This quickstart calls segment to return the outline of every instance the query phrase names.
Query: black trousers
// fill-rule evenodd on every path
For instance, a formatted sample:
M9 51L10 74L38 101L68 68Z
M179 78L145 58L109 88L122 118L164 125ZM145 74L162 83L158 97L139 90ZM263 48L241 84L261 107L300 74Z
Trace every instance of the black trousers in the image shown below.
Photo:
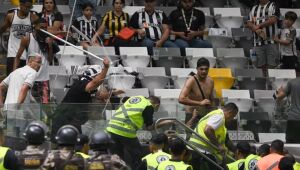
M214 170L218 169L215 165L202 157L196 152L191 150L188 152L191 152L192 158L189 163L193 168L193 170ZM216 162L216 160L214 156L213 155L204 153L205 157L206 156L215 162Z
M282 69L296 69L296 64L297 66L298 62L297 56L282 56Z
M287 121L286 136L286 143L300 143L300 136L298 131L300 128L300 120L289 120Z
M7 60L6 72L8 76L11 72L13 72L13 67L15 58L13 57L8 57ZM22 67L26 65L26 60L20 60L20 62L18 68Z
M139 138L129 138L118 135L111 133L110 132L111 137L115 143L113 146L112 151L113 153L118 155L134 170L135 169L142 163L141 159L145 154L144 150L141 145L138 139ZM128 153L130 157L129 159L125 157L125 152L127 152Z

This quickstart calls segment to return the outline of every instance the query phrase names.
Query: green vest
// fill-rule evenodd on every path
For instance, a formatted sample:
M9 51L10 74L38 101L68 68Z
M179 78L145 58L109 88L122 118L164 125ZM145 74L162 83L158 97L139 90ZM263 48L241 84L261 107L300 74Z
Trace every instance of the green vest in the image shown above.
M293 166L294 170L300 170L300 163L296 162Z
M90 156L84 153L80 152L77 152L75 153L81 156L85 159L91 158L90 157Z
M155 170L160 163L164 161L169 160L171 157L171 155L160 150L161 151L157 151L159 152L149 154L142 158L142 160L146 160L147 164L147 170Z
M199 121L197 126L194 131L202 137L206 139L207 140L209 140L205 134L204 131L205 128L209 118L215 115L222 115L223 117L222 124L219 128L215 130L215 134L216 138L218 141L218 143L222 144L224 147L225 149L225 143L227 130L225 126L225 117L223 112L220 108L216 110L210 112ZM193 134L190 139L189 142L195 146L200 148L211 153L211 154L215 155L217 159L221 160L222 158L215 149L211 148L208 144L205 143L200 140Z
M128 99L116 112L112 117L107 126L106 131L115 134L125 137L130 138L135 138L137 130L141 128L143 126L144 122L142 115L142 113L147 106L152 106L152 105L149 100L142 96L133 96Z
M187 170L189 168L191 170L193 169L191 165L186 164L182 161L179 161L181 162L166 160L168 161L164 161L159 164L157 168L157 170L170 170L168 169L173 170Z
M6 170L6 168L4 166L4 158L6 154L9 149L10 148L4 147L1 146L0 149L0 161L1 159L0 166L0 170Z
M257 155L251 154L250 155L249 154L245 160L245 164L244 168L245 167L244 169L247 170L255 170L256 166L258 161L261 157Z
M232 163L228 164L227 163L228 170L239 170L239 168L241 168L245 161L245 159L240 159Z

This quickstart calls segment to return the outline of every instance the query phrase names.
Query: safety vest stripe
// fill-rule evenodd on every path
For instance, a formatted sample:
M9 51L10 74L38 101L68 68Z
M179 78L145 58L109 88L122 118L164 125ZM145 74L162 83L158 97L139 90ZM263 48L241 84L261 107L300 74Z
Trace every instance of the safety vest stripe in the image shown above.
M204 146L200 144L193 141L190 141L188 142L195 146L208 152L212 152L208 150L209 149Z
M128 108L126 109L123 105L124 109L124 110L129 111L137 112L141 112L145 109L139 108ZM115 116L123 114L123 109L122 107L122 111L117 112L113 115Z
M128 115L128 112L126 111L133 111L140 112L144 110L145 109L137 108L132 108L126 109L124 105L122 105L121 108L122 111L115 113L111 119L114 120L115 120L127 123L132 126L135 130L138 130L139 129L136 124L134 124L131 120ZM122 114L124 114L124 117L126 118L121 118L115 117Z
M131 125L132 122L128 119L122 118L114 117L110 119L113 120L114 120L126 123Z
M128 133L132 134L136 134L136 132L137 131L128 129L115 125L111 124L108 124L107 128L108 127L122 131Z
M267 170L271 170L276 167L279 163L279 161L275 161L277 162L274 162L271 166L266 169Z
M151 166L147 166L147 170L155 170L157 169Z
M134 124L129 117L126 109L124 105L123 106L122 104L121 109L126 119L130 121L127 121L127 123L131 124L132 127L137 130L140 128L136 127L138 126Z

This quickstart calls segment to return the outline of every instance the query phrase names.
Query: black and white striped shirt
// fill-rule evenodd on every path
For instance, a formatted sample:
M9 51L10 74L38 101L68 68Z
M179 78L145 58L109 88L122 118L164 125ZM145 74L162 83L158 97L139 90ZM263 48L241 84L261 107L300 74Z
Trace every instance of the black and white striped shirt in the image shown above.
M255 5L251 10L249 16L249 21L253 22L256 25L258 25L268 20L271 16L277 16L275 17L279 18L280 14L279 8L277 8L275 3L270 1L262 7L259 3L259 5ZM262 29L266 34L268 39L264 40L261 38L255 33L253 34L254 36L254 46L259 46L263 45L272 44L274 43L273 38L273 36L277 34L278 30L277 23L273 23L275 24L269 26Z
M97 20L93 15L89 21L85 16L81 16L76 19L73 24L75 27L89 38L91 39L94 35L98 28L98 22ZM81 36L79 37L80 41L88 41Z
M163 24L167 24L168 26L168 19L164 12L160 10L155 10L153 14L151 15L148 14L145 10L146 9L142 9L134 13L130 21L130 26L136 29L144 29L146 33L146 38L149 38L153 40L157 40L161 39L163 33L162 30L162 26Z

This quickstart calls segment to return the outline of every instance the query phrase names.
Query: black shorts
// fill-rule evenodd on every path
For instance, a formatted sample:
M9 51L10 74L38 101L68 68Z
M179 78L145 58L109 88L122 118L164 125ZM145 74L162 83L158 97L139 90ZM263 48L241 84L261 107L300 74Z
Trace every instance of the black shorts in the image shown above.
M6 72L8 76L12 71L13 73L13 68L15 57L8 57L7 60ZM19 64L18 68L22 67L26 65L26 60L20 60L20 64Z
M282 56L282 61L281 59L282 65L282 67L280 68L285 69L296 69L296 66L298 62L297 56Z
M289 120L287 121L286 134L286 143L300 143L300 136L298 130L299 128L300 130L300 120Z

